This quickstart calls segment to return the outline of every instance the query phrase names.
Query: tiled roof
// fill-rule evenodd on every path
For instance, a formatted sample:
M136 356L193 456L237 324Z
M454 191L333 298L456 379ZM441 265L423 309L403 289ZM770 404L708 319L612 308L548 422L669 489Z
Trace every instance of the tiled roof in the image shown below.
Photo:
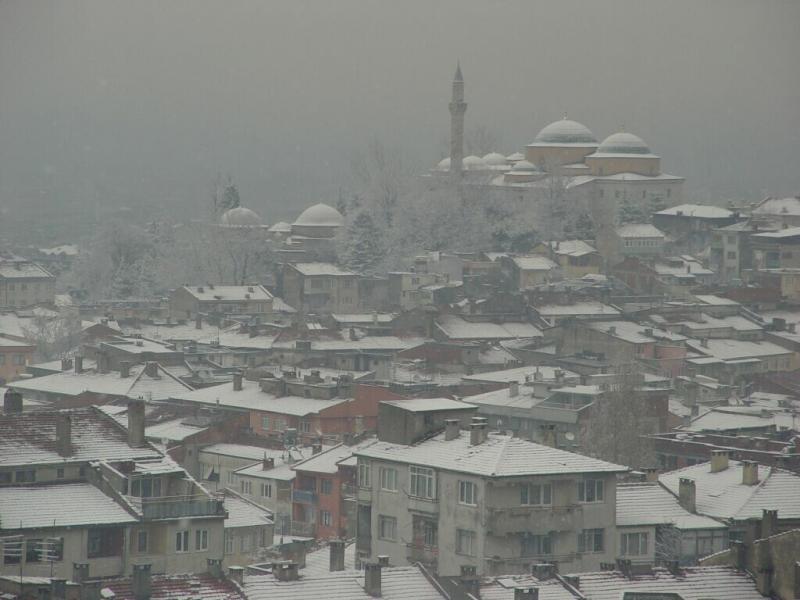
M330 550L328 546L325 546L316 550L309 552L306 556L306 564L300 573L305 577L315 577L324 576L330 572ZM349 570L355 569L355 543L350 543L345 545L345 568Z
M217 579L207 574L180 574L176 575L153 575L151 581L150 600L185 600L189 598L207 600L245 600L244 594L230 581ZM130 578L103 580L103 589L107 589L114 593L114 600L135 600Z
M227 512L227 516L224 522L224 528L227 529L231 528L264 526L272 524L272 515L270 511L242 497L238 494L230 490L226 490L224 497L224 507Z
M431 467L440 469L471 473L480 476L506 477L571 473L618 472L628 471L626 467L505 435L489 433L485 442L474 446L470 445L470 433L461 431L460 437L447 441L443 433L412 446L379 441L365 449L356 452L356 456Z
M120 461L141 458L156 458L161 455L152 447L133 448L128 445L127 432L112 419L94 407L68 411L71 418L72 454L68 457L61 457L56 450L56 421L59 411L42 411L0 416L0 467L25 465L87 462L97 460Z
M541 375L541 381L552 382L556 380L555 372L559 369L555 367L543 365L540 366L530 366L520 367L489 372L483 372L470 375L466 375L461 378L465 381L496 382L501 383L517 382L521 384L528 380L533 381L537 372ZM580 376L572 371L561 369L565 382L576 383L580 382Z
M468 321L456 315L442 315L437 319L436 326L450 339L474 340L485 339L494 339L499 340L508 339L542 337L542 332L531 323L523 322L508 322L500 323Z
M134 523L136 519L112 499L90 484L82 483L11 487L0 487L0 521L4 530L60 527L72 527L94 525Z
M313 599L338 600L367 600L373 597L364 590L364 571L344 571L320 574L305 574L301 569L298 581L282 582L278 581L271 575L261 575L246 577L244 588L248 600L306 600ZM381 569L381 597L385 600L441 600L446 597L441 594L417 567L390 567Z
M320 473L334 474L338 472L339 463L353 456L354 452L372 445L376 440L371 438L352 446L341 444L320 453L312 456L302 462L294 464L292 468L296 470Z
M216 285L212 287L207 286L187 286L183 288L199 301L265 301L271 299L272 295L262 286L258 285L252 286L224 286Z
M728 469L712 473L708 462L669 472L660 476L660 481L674 494L678 494L680 478L687 478L695 481L696 493L696 507L698 513L721 519L736 519L761 518L763 509L778 510L779 519L800 519L800 476L787 471L758 465L759 484L753 485L742 484L742 462L730 460Z
M682 508L676 497L658 483L617 484L616 522L618 527L633 526L672 524L679 529L683 530L692 529L725 529L725 525L708 517L691 513Z

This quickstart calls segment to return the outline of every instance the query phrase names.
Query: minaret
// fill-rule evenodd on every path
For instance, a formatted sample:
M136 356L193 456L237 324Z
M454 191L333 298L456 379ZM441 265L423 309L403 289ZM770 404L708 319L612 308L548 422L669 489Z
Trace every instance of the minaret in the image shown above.
M459 62L452 84L452 95L449 107L451 118L450 155L450 173L455 177L460 177L462 172L463 154L464 116L467 108L467 104L464 100L464 83Z

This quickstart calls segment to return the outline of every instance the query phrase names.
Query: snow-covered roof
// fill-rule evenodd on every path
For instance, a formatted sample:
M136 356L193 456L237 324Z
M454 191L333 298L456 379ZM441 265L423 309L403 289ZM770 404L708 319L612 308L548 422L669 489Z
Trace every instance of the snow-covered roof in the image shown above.
M318 203L304 210L294 223L294 225L303 226L314 226L337 227L344 225L344 218L340 212L334 208L326 204Z
M176 600L189 598L207 600L244 600L245 596L231 579L218 579L207 573L196 574L176 574L166 575L152 574L149 592L149 600ZM136 600L137 596L133 591L133 585L131 576L117 579L106 579L102 580L103 590L103 598L109 598L113 600Z
M207 285L199 286L185 286L184 289L195 298L200 301L212 302L229 301L244 301L248 300L259 301L264 301L272 299L272 294L261 285L215 285L211 286Z
M268 232L279 233L291 233L291 225L284 221L279 221L274 224L268 228Z
M543 256L537 255L532 255L530 256L516 256L511 259L516 266L521 270L548 271L553 270L559 266L551 260Z
M711 338L703 341L689 338L686 343L693 350L700 353L720 360L727 361L749 358L759 358L792 354L790 350L768 341L761 341L741 340L725 338Z
M569 119L565 116L563 119L551 123L546 126L539 132L530 146L556 145L557 146L567 145L588 146L597 146L597 140L589 129L584 125L580 123Z
M359 457L426 466L439 469L470 473L478 476L501 477L544 475L571 473L612 473L628 471L627 467L531 442L520 438L490 432L484 442L474 446L470 444L470 433L462 431L457 439L446 440L443 433L412 446L379 441L355 453Z
M87 483L67 483L63 484L20 487L0 487L0 519L4 530L73 527L133 523L138 520L130 514L112 499L97 488Z
M693 419L690 423L681 427L682 430L699 432L706 431L726 431L768 428L774 426L778 429L783 426L789 429L796 429L800 421L796 424L792 414L788 412L763 410L762 406L722 406L714 407Z
M654 157L649 148L641 138L629 132L618 132L608 136L601 143L594 154L590 155L594 157L605 156L619 156Z
M675 206L656 212L657 215L680 216L707 219L722 219L732 217L734 213L731 211L717 206L696 204L683 204Z
M56 450L56 421L61 411L38 411L0 416L0 466L11 466L62 463L84 463L96 460L122 461L140 458L156 458L161 455L151 447L132 448L128 443L127 431L95 407L67 410L71 420L71 454L67 457L60 456Z
M684 477L695 481L697 513L717 518L738 520L761 517L763 509L777 510L780 519L800 519L800 476L785 470L758 465L758 483L754 485L747 485L742 482L743 463L729 459L729 468L711 473L710 463L703 463L668 472L660 476L659 480L676 496L679 492L679 480Z
M598 332L605 333L611 336L624 341L637 344L655 342L659 338L664 338L673 341L682 341L686 339L685 337L666 330L645 327L634 322L630 321L603 321L599 322L590 322L585 324L585 326Z
M800 216L800 197L794 196L795 197L777 198L768 198L752 210L753 215L772 215L777 216L781 215L792 216Z
M668 257L665 261L664 259L656 261L653 265L655 272L662 276L667 275L679 278L702 275L714 275L713 271L703 266L701 262L689 256L685 257Z
M410 412L421 412L451 410L462 410L475 408L473 405L447 398L414 398L412 399L383 401L382 403L394 406Z
M635 224L631 223L620 226L616 230L616 234L621 238L664 238L665 234L651 224Z
M254 210L240 206L229 209L223 213L220 220L220 224L231 227L260 227L263 223L261 218Z
M306 554L305 566L301 572L303 576L323 576L330 572L330 550L327 545L315 550L311 551ZM345 544L345 569L355 569L355 561L356 553L355 542Z
M291 467L295 470L319 473L334 474L338 472L340 463L349 463L349 459L359 450L367 447L376 442L376 438L369 438L351 446L341 444L325 450L302 461L295 464Z
M517 382L518 383L523 383L527 380L533 381L538 374L542 381L551 382L556 381L556 371L560 370L565 382L579 382L580 376L573 372L555 367L542 365L543 366L527 366L488 372L484 372L471 375L465 375L461 378L466 381L505 383Z
M323 339L310 341L312 351L328 352L360 350L365 351L398 351L415 347L427 341L423 338L402 338L394 336L366 336L357 340L345 339ZM272 343L272 349L292 349L296 347L296 340L289 340Z
M582 301L564 305L560 304L540 305L535 307L536 312L541 316L546 318L562 316L618 316L621 314L619 310L613 307L600 302L590 301Z
M695 294L694 296L699 302L710 305L715 306L737 306L740 304L736 301L720 296L715 295Z
M578 257L598 252L595 248L587 242L582 240L563 240L561 241L550 241L546 243L553 252L558 255L564 255Z
M693 529L725 529L725 525L708 517L691 513L683 508L676 497L658 483L626 483L617 485L616 492L616 522L618 527L633 526L674 524L680 530Z
M448 339L476 340L484 339L491 340L542 337L542 332L531 323L523 322L508 322L500 323L468 321L458 315L441 315L436 322L437 327Z
M363 313L351 314L336 313L331 314L331 318L339 324L357 324L370 325L376 322L382 324L387 324L392 322L397 317L397 313Z
M56 256L60 255L67 256L76 256L79 252L78 246L73 244L66 244L48 248L39 248L39 252L46 255L51 256Z
M342 269L336 265L331 263L314 262L312 263L300 263L292 264L291 267L292 267L305 276L356 276L356 273L348 270Z
M178 418L145 427L145 436L151 439L160 440L181 441L190 436L200 432L206 429L205 427L194 425L187 423L185 418Z
M244 498L235 492L230 490L225 490L224 495L224 507L227 513L227 516L224 521L224 526L225 530L242 527L256 527L269 525L273 523L271 512L265 508L258 505Z
M762 239L782 239L800 236L800 227L788 227L775 231L753 234L752 237Z
M50 279L54 276L45 269L37 264L25 261L5 261L0 258L0 279L28 279L32 278L41 279Z

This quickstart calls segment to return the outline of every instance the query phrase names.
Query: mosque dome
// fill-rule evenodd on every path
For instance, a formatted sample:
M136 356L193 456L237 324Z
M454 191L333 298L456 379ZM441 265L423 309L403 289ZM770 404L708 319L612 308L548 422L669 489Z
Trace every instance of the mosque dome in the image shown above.
M534 140L534 144L576 144L593 145L597 144L597 140L589 129L582 124L565 117L544 127L539 133Z
M257 227L263 224L261 217L257 213L250 209L240 206L228 210L222 214L220 221L222 225L234 227Z
M291 226L288 222L280 221L269 227L269 232L274 233L291 233Z
M294 223L294 225L301 226L315 226L338 227L344 225L344 218L340 212L331 206L319 202L303 211Z
M451 164L451 160L448 156L447 158L442 159L437 165L436 169L440 171L449 171L450 169Z
M618 132L607 137L600 145L597 149L597 153L604 154L650 154L651 150L641 138L633 134L626 132Z
M467 170L479 170L487 168L487 163L480 157L473 155L471 155L464 158L462 162L463 168Z
M536 166L532 163L526 160L521 160L516 162L512 168L512 171L518 172L520 171L525 172L534 171L538 170Z
M506 157L509 162L516 162L524 159L525 157L522 153L518 152L516 152Z
M492 152L487 154L483 157L483 161L490 166L500 166L507 165L507 161L506 157L502 154L496 152Z

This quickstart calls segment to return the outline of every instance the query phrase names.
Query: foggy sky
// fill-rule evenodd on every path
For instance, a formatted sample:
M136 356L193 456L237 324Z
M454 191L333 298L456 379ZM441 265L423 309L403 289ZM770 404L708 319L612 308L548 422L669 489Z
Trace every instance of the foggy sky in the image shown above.
M205 201L216 172L230 173L239 184L244 204L260 212L268 222L294 217L303 207L318 201L335 202L339 187L346 184L350 155L373 138L401 148L418 168L430 168L442 157L449 124L449 85L457 58L462 61L468 103L467 130L478 125L498 133L504 154L520 150L543 126L567 113L602 138L621 127L643 137L661 158L664 171L687 177L687 196L705 202L733 198L754 201L765 195L800 193L800 2L661 0L552 1L421 1L379 2L375 0L275 1L146 0L126 1L3 0L0 4L0 208L19 205L95 210L107 205L185 208Z

